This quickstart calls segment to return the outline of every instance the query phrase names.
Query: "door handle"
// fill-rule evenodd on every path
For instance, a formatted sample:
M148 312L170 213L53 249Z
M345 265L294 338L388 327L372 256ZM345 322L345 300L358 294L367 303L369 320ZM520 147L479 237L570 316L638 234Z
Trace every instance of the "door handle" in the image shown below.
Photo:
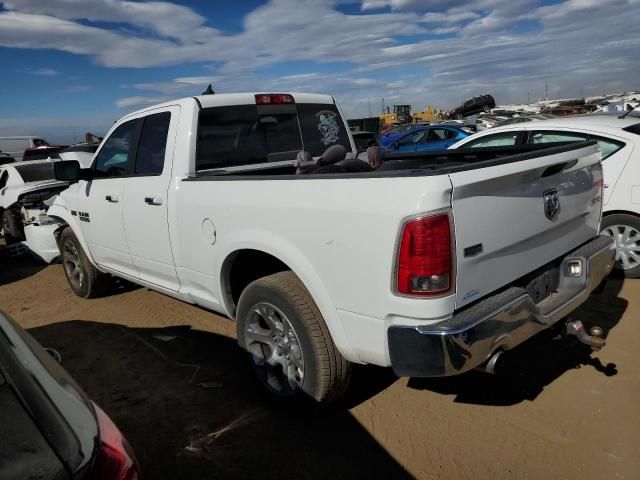
M119 201L119 197L115 195L107 195L106 197L105 195L105 200L112 203L118 203Z
M162 205L162 198L158 197L145 197L144 201L145 201L146 204L153 205L157 206Z

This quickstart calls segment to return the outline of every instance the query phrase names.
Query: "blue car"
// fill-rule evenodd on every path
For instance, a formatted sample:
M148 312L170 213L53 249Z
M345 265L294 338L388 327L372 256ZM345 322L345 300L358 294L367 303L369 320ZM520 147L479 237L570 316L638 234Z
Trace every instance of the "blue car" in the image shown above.
M380 144L384 147L388 146L401 137L407 133L414 130L424 127L426 125L420 124L411 123L409 124L403 124L395 125L385 132L380 135Z
M460 127L452 125L429 125L412 130L385 147L387 151L392 153L411 152L422 152L442 150L446 149L458 141L469 136L471 133Z

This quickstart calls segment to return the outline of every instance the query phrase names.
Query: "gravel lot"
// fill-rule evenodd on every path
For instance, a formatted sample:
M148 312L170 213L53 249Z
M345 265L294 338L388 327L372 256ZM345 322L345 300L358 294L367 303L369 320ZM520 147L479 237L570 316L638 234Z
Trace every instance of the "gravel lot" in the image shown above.
M82 301L69 290L60 265L42 267L25 258L0 261L0 308L12 315L43 344L61 351L64 366L121 427L138 455L146 478L403 478L448 479L640 479L640 378L637 357L640 352L640 281L611 280L603 293L594 297L575 315L588 324L600 324L608 335L608 346L597 354L570 340L555 340L543 333L511 353L504 376L492 377L478 371L450 379L397 379L388 368L364 367L356 369L354 383L345 401L327 412L286 409L267 404L257 390L235 341L232 321L145 289L122 285L106 298Z

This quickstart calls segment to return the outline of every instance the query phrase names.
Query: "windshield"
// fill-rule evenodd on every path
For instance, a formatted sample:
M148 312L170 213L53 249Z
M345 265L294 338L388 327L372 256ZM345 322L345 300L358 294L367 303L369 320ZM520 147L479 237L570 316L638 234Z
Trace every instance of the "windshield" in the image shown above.
M295 159L298 151L305 150L315 157L319 156L331 145L340 144L351 150L348 131L335 105L330 104L260 105L243 105L207 108L200 111L197 142L196 169L200 170L247 165Z
M16 165L15 168L25 183L27 183L45 180L51 180L55 179L54 172L54 165L52 161L51 163L46 163L26 165Z

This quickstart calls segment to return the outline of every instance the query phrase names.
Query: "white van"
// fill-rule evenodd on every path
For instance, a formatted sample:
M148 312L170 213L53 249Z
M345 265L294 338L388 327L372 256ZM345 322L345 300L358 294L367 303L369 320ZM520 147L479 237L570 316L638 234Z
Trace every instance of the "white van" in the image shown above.
M33 136L10 136L6 137L0 137L0 151L9 155L17 161L22 161L24 152L26 149L35 147L48 146L49 144L47 141L39 137Z

